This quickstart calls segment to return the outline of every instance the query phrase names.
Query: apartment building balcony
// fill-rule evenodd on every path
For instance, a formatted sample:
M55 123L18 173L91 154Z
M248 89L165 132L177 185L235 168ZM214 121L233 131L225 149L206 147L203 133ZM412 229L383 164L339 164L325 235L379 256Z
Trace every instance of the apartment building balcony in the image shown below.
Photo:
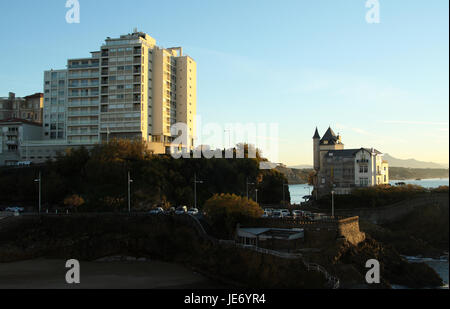
M99 114L98 110L96 111L70 111L68 112L68 116L78 117L85 116L98 116Z
M99 67L99 63L97 61L96 63L86 64L71 64L69 65L69 69L78 69L93 68L97 68Z
M91 107L98 106L99 102L98 100L93 100L89 101L72 101L68 103L68 106L71 107L86 107L93 106Z
M87 136L98 135L99 131L97 130L69 130L67 134L69 136Z
M99 96L99 92L97 90L96 92L84 93L69 93L68 97L70 98L79 97L97 97Z
M76 73L69 74L68 78L71 79L88 78L97 78L99 77L99 73L92 73L84 72L80 74Z
M68 88L82 88L97 87L99 86L99 82L97 81L92 81L94 82L86 83L69 83Z
M8 145L18 145L18 141L16 140L9 140L5 142L7 146Z
M71 121L69 120L67 124L69 125L67 126L79 126L94 125L98 125L99 120L91 120L75 121Z

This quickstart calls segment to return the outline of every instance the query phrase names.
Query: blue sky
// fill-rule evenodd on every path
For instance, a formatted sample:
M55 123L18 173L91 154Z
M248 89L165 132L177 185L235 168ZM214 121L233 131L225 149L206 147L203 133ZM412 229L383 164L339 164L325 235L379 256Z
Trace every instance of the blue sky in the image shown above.
M279 161L291 165L312 163L312 136L317 125L322 135L330 124L336 132L340 132L347 147L373 147L397 157L448 163L449 93L449 25L447 0L420 1L416 0L379 0L381 23L367 24L365 0L283 0L277 1L255 0L177 0L169 1L131 0L126 1L80 0L81 24L66 24L65 0L17 0L0 2L1 19L0 96L6 96L10 90L22 96L42 90L43 70L64 68L67 58L89 56L89 52L97 50L107 36L113 37L131 32L134 27L149 34L163 47L180 46L198 62L198 112L204 123L279 123Z

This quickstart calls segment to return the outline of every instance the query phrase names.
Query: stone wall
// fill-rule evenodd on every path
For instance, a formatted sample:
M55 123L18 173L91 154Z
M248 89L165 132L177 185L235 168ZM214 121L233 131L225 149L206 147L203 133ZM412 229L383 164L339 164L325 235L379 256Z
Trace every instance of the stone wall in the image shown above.
M361 242L365 240L365 233L361 232L359 226L359 217L353 217L345 219L339 220L338 227L338 233L339 237L345 237L347 241L348 241L354 245L358 245Z
M351 243L356 245L365 240L365 234L359 231L359 217L355 216L354 217L344 218L340 218L336 220L305 221L298 219L276 219L272 218L256 219L251 223L245 226L260 227L283 228L287 229L296 228L303 228L305 231L305 244L308 245L317 246L337 239L343 237Z
M434 194L432 195L424 196L394 204L389 206L373 208L348 209L339 210L335 211L338 216L357 216L363 220L365 220L375 224L385 224L394 222L413 211L416 207L422 207L428 205L449 205L449 194Z

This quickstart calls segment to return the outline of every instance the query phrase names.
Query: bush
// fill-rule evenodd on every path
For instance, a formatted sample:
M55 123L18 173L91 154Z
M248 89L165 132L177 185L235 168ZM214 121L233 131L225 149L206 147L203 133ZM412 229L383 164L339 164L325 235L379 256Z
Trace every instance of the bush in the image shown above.
M335 195L335 205L336 209L364 208L388 206L389 205L416 197L431 192L421 186L413 185L398 186L382 185L378 186L354 189L351 194L345 195ZM329 208L331 204L331 195L327 195L318 201L321 208L322 207Z
M64 204L66 207L73 208L77 209L78 208L85 204L85 202L83 198L78 195L75 194L68 197L64 200Z
M250 199L245 198L232 194L216 194L205 203L204 210L211 224L214 233L219 237L224 237L228 238L232 236L237 224L253 218L258 218L262 216L263 212L262 208L257 203Z

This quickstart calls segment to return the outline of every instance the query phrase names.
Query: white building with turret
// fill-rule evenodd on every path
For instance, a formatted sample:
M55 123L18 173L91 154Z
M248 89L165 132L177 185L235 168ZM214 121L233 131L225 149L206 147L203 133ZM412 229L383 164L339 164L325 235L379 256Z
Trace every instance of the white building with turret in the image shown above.
M323 137L320 137L317 127L313 139L314 165L315 175L314 180L315 196L319 197L325 195L330 194L332 190L337 194L349 194L352 189L359 187L365 187L381 185L389 183L389 169L388 162L383 159L383 154L379 151L373 148L345 149L340 135L336 135L330 127L326 132Z

